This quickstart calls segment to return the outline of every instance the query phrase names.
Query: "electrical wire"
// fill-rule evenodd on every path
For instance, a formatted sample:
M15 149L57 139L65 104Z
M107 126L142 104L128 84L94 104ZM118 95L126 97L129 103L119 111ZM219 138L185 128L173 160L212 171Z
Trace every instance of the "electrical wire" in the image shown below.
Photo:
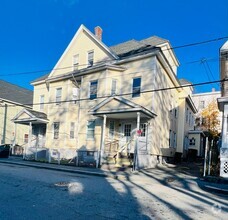
M221 37L213 39L211 39L203 41L192 43L169 48L163 49L163 51L177 49L188 47L195 46L199 45L213 42L223 40L228 38L228 36L224 36L226 37ZM41 70L34 71L22 72L6 74L0 74L0 76L7 76L18 75L31 74L45 72L50 72L55 70L56 71L60 70L65 69L73 68L72 64L71 66L62 67L60 68L56 68ZM103 61L94 62L95 65L105 63L111 61L117 61L115 60L108 59ZM80 64L78 65L79 67L88 66L88 63L84 64Z
M205 85L209 84L220 83L227 81L228 81L228 79L222 79L224 80L219 80L202 82L198 83L182 85L178 86L161 88L157 89L148 90L140 91L140 94L150 93L157 92L165 91L170 90L184 88L189 87L193 87ZM94 101L94 99L86 98L83 98L79 99L74 99L62 101L57 101L33 103L28 103L22 105L26 106L33 106L38 105L57 104L73 102L88 101ZM124 96L135 94L133 92L129 92L129 93L116 94L115 96L119 97ZM98 99L101 99L113 97L112 95L108 95L104 96L100 96L96 97L96 101ZM6 107L15 107L18 105L9 105ZM1 106L0 104L0 107L4 107L5 106Z

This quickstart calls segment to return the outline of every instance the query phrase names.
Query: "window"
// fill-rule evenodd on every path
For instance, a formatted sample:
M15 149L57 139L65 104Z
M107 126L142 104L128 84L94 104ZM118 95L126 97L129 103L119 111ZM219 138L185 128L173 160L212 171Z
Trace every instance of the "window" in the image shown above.
M76 104L76 100L79 98L79 88L73 88L72 91L72 100L74 100Z
M97 91L98 81L97 80L95 81L91 81L90 84L90 99L96 99L97 97Z
M112 80L112 84L111 91L111 95L115 95L116 93L117 80L113 79Z
M176 138L176 133L174 131L173 136L173 147L176 148L176 143L177 145Z
M134 78L133 81L132 93L132 97L139 97L140 96L141 88L141 78Z
M172 132L173 131L169 130L169 147L171 147L172 141Z
M109 138L112 139L114 138L115 126L115 122L114 121L110 121L109 126Z
M24 143L28 143L28 137L29 135L28 134L24 134Z
M58 122L54 122L53 125L54 135L54 139L58 139L59 137L59 133L60 123Z
M44 110L44 95L41 95L40 98L40 110Z
M193 136L190 140L189 138L189 145L195 145L195 138Z
M147 127L146 123L142 123L144 124L140 124L141 135L139 136L144 137L146 136L146 127Z
M73 70L78 70L79 62L79 54L75 55L73 57Z
M95 121L94 120L92 121L88 121L87 126L87 139L94 139L95 129Z
M177 106L174 110L174 115L176 119L178 115L178 111Z
M199 105L199 109L201 109L205 108L205 101L200 101Z
M126 137L130 137L131 135L131 124L125 124L124 127L124 136Z
M88 54L88 67L89 67L93 66L94 60L94 51L89 51Z
M189 126L191 126L191 121L192 117L191 116L191 112L189 112Z
M187 107L186 114L186 124L188 121L189 113L189 109Z
M62 89L63 88L57 88L56 91L56 105L60 105L61 103Z
M70 139L74 139L75 137L75 123L73 122L71 122L70 127Z

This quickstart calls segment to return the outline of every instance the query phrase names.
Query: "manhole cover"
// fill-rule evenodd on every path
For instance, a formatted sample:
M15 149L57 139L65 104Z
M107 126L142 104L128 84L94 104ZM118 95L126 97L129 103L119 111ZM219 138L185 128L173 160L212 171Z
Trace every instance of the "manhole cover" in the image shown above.
M59 182L54 184L55 186L64 187L68 187L69 183L67 182Z

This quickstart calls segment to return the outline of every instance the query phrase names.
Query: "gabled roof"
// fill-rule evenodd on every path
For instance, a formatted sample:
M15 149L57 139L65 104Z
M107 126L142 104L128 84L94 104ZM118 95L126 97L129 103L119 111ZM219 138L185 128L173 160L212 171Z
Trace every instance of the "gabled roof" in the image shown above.
M90 110L89 113L97 116L101 116L105 114L110 115L117 115L124 114L126 119L128 117L129 117L131 113L136 112L140 112L145 116L143 117L147 117L151 118L157 116L156 114L148 109L129 100L122 97L117 96L113 96L104 100ZM114 100L121 105L116 106L112 106L107 109L101 108L109 105L107 104Z
M18 86L7 82L2 80L0 80L0 99L2 99L14 102L20 104L32 105L33 101L33 92L29 90Z
M29 124L30 122L35 123L48 123L47 115L45 113L29 109L24 108L11 120L15 123L25 124Z
M129 41L124 42L110 47L110 49L116 53L119 56L123 54L129 53L130 51L134 51L139 49L142 48L154 47L159 45L162 44L167 43L168 41L162 38L156 36L152 36L152 37L147 38L140 41L133 39Z
M59 60L50 74L50 78L51 77L54 71L58 66L59 64L65 56L66 54L72 46L72 45L75 41L79 35L80 33L84 31L85 32L98 44L109 54L115 59L118 59L118 56L110 50L110 48L108 47L102 42L90 31L82 24L76 33L71 41L62 55Z

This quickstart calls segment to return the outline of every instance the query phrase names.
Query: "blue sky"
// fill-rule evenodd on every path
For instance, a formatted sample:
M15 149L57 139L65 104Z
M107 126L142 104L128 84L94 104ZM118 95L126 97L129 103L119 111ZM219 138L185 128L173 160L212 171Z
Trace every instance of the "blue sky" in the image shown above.
M0 79L16 84L29 89L33 89L29 82L45 74L52 69L65 49L80 25L83 24L93 32L95 26L100 25L103 30L103 41L106 45L111 46L132 39L140 40L153 35L168 39L173 47L228 36L228 0L165 0L161 1L147 0L55 0L1 0L0 7ZM186 47L174 50L180 63L178 71L178 78L185 78L194 83L216 80L219 80L219 49L226 40L222 40L214 42L191 47ZM209 91L214 87L218 90L220 85L214 84L212 85L196 87L195 92L204 92ZM203 59L207 60L204 62L192 62L202 60Z

